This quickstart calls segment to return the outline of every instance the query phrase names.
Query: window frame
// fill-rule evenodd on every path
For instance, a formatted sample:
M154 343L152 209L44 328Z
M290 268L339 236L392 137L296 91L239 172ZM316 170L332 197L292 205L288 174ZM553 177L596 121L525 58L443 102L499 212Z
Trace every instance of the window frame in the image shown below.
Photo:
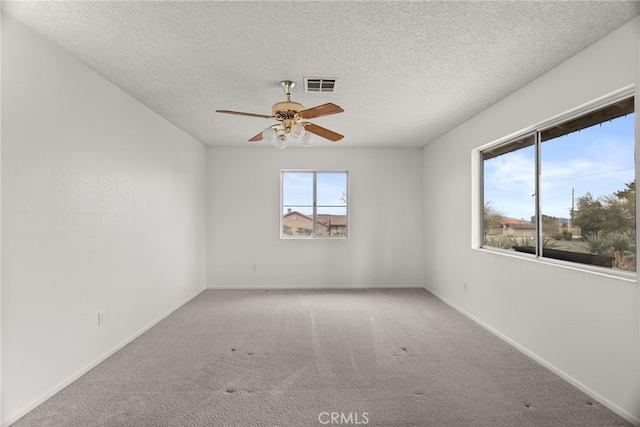
M640 270L634 271L617 270L570 261L559 260L543 256L542 219L540 202L541 156L541 135L545 131L625 100L634 98L634 112L637 116L638 101L634 85L630 85L619 90L547 119L472 150L472 181L473 194L472 201L474 208L472 212L472 232L471 241L473 249L499 254L545 264L553 265L596 274L637 283L637 279ZM507 146L530 135L534 135L535 155L534 179L535 185L535 222L536 254L530 254L484 245L484 153ZM639 141L636 117L634 139L634 153L635 177L636 183L638 177L637 158ZM639 234L636 228L636 241Z
M350 186L349 171L345 169L282 169L280 172L280 197L279 216L280 228L279 226L280 239L289 240L306 240L313 239L340 240L349 239L350 233L350 210L349 206L350 192ZM313 230L311 235L304 235L300 236L292 235L285 235L283 230L284 226L284 179L285 173L313 173L313 180L312 219ZM341 173L345 175L346 179L346 200L344 205L346 220L346 235L318 235L317 230L318 205L317 202L317 175L323 173ZM322 205L319 207L331 207L334 205ZM344 207L336 205L334 207Z

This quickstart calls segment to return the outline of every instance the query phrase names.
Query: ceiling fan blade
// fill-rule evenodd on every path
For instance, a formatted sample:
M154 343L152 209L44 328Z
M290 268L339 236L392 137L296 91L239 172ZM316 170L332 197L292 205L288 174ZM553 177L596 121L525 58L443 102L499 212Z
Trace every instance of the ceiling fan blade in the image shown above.
M327 103L319 106L314 107L304 110L298 112L299 116L304 119L310 119L319 117L333 114L340 113L344 111L341 107L331 103Z
M271 119L274 117L270 115L266 115L258 114L241 112L226 110L216 110L216 112L220 113L247 116L254 117Z
M250 139L249 140L250 142L254 142L262 140L263 138L262 132L260 132L260 133L256 135Z
M304 124L306 131L310 132L319 136L325 138L334 142L339 141L345 137L342 135L322 127L316 125L311 123Z

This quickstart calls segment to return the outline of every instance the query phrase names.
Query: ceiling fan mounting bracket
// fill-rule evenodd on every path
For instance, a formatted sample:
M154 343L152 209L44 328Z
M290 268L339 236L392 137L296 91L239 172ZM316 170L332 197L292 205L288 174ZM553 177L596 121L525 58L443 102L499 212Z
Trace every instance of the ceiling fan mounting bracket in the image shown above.
M292 90L296 85L296 83L292 81L288 80L283 80L285 81L281 81L281 85L283 86L285 93L289 101L292 94Z

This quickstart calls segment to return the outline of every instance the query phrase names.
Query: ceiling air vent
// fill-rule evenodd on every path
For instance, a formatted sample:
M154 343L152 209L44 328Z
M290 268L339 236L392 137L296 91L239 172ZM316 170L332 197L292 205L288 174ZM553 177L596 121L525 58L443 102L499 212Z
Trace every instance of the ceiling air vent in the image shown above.
M305 92L334 92L336 80L335 78L305 78Z

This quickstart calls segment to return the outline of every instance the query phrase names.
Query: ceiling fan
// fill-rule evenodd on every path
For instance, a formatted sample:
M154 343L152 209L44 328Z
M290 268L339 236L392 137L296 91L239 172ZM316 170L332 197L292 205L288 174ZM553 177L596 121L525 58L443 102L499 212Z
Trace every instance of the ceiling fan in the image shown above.
M300 140L301 144L306 146L310 145L313 139L311 133L335 142L341 140L344 136L309 122L305 120L343 112L342 108L334 104L329 103L306 109L299 103L291 101L292 92L295 82L286 80L281 82L288 100L273 105L271 115L266 115L225 110L217 110L215 112L276 120L280 122L269 127L249 140L252 142L259 141L264 139L275 144L277 148L285 148L289 139Z

